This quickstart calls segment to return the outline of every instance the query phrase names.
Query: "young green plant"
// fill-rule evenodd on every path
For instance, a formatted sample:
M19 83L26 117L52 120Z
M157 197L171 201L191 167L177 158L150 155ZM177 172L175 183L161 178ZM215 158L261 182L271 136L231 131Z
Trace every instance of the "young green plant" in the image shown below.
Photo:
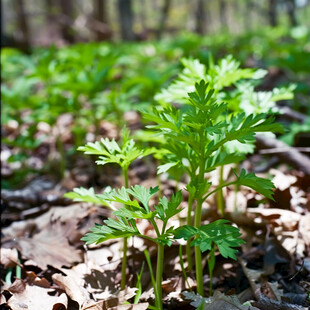
M106 201L120 203L124 206L113 212L115 219L110 218L104 221L104 225L97 224L91 228L91 232L86 234L82 239L87 244L100 243L110 239L121 238L127 238L133 236L138 236L154 242L157 246L157 255L156 274L154 286L155 298L155 305L156 309L162 310L162 281L164 254L164 247L172 244L174 240L174 228L168 226L169 219L181 211L180 204L182 200L182 195L180 190L169 200L165 197L160 198L158 204L154 206L153 212L149 205L151 197L160 189L158 187L148 189L140 185L136 185L130 188L123 188L98 196ZM136 220L147 220L153 227L157 237L152 237L141 234L136 224ZM161 221L161 226L157 224Z
M86 154L99 155L99 160L95 161L99 165L104 165L110 163L118 164L121 167L124 179L124 184L127 189L129 187L128 172L129 165L137 158L146 156L152 153L152 149L141 150L137 148L133 139L129 139L129 130L124 127L122 131L122 145L120 146L114 139L112 140L102 138L100 142L96 141L95 143L88 143L84 146L78 148L79 151L82 151ZM64 195L68 198L74 199L77 201L85 201L99 204L107 206L110 206L103 198L95 194L93 189L86 189L81 188L73 190L75 191ZM127 237L124 235L123 244L122 275L121 282L121 289L125 289L126 279L127 253Z
M192 218L192 206L195 201L196 207L194 221L194 227L199 228L201 224L202 205L207 198L223 188L234 184L247 186L259 192L268 198L272 198L273 185L271 181L257 177L252 173L247 174L243 169L239 175L235 173L236 178L231 181L223 181L215 189L211 188L212 184L205 175L218 167L241 161L245 154L230 153L228 148L223 148L229 143L236 142L241 145L255 142L254 134L258 132L282 131L281 125L273 123L275 117L269 117L265 114L251 115L247 116L243 113L229 114L226 103L218 103L215 91L203 79L199 83L195 83L195 91L188 93L187 103L183 104L180 109L168 104L161 109L155 109L151 112L145 112L143 117L156 124L149 126L162 134L165 138L166 143L163 147L170 151L171 156L166 157L174 160L164 167L168 170L173 166L185 169L191 180L186 188L189 193L189 200L187 224L190 225ZM201 250L196 244L195 249L195 258L197 285L197 290L200 295L204 295ZM189 245L187 253L189 262L191 255ZM199 234L194 234L196 241ZM160 166L161 171L165 170Z

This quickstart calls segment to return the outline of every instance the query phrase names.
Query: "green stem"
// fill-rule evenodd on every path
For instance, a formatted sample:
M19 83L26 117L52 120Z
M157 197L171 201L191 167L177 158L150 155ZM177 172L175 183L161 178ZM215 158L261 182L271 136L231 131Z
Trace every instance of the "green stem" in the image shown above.
M127 237L126 237L124 238L123 239L123 256L122 260L121 275L121 289L124 290L126 285L126 276L127 258L127 250L128 246Z
M122 167L124 179L125 188L128 188L129 187L128 174L128 167L124 167L123 169Z
M201 295L202 296L204 296L203 277L202 259L200 247L199 246L195 246L195 259L196 273L197 289L197 293ZM204 180L205 164L204 136L202 132L200 133L201 151L199 165L198 184L202 184ZM200 194L196 198L197 203L195 213L194 227L198 228L201 224L202 204L204 200L202 199L202 195Z
M16 265L16 278L21 279L22 277L22 271L20 265ZM20 259L18 257L18 263L20 263Z
M191 251L191 240L190 238L187 242L186 247L186 253L188 266L188 270L191 271L193 268L192 256ZM189 194L188 204L187 221L187 225L192 225L192 217L191 217L193 202L193 198L194 198L192 194Z
M151 217L150 221L153 226L158 237L160 236L160 233L157 225L153 217L152 219Z
M219 188L218 192L217 193L217 206L220 213L222 217L224 215L225 207L224 203L223 188ZM222 166L220 167L219 176L219 186L222 186L224 183L223 178L224 166Z
M13 267L9 267L6 274L5 278L5 282L10 285L12 284L12 281L11 280L13 271Z
M128 240L128 238L126 237L124 238L123 239L123 254L121 272L121 289L124 290L126 285L126 276L127 258ZM122 168L124 177L125 187L128 188L128 168Z
M237 181L233 181L231 182L225 183L220 186L219 186L214 190L204 196L202 199L204 201L210 196L216 192L220 189L231 185L236 184Z
M209 295L212 296L213 294L213 272L215 265L215 251L216 247L214 243L208 257L208 265L210 281L209 286Z
M204 296L203 277L202 259L201 255L201 251L199 246L195 246L195 256L196 274L197 288L197 292L199 295ZM195 221L194 225L195 227L199 227L201 223L201 219L202 205L203 199L198 199L197 202L196 210L195 215Z
M192 289L188 281L188 279L184 266L183 255L182 250L182 246L180 243L179 248L179 252L180 264L184 279L186 284L187 284L188 288L190 291L191 293L192 291Z
M157 295L158 300L156 301L156 305L159 310L161 310L163 309L162 304L162 278L163 270L164 252L164 245L160 244L158 244L157 262L156 275L156 286L158 297Z

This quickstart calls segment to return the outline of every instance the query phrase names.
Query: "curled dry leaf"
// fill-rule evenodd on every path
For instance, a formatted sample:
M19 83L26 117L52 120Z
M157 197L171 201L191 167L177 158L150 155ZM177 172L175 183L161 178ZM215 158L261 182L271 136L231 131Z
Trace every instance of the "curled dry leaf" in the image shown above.
M26 281L29 285L30 284L45 288L49 288L51 287L49 281L45 278L41 278L36 275L33 271L26 271L27 279L26 277Z
M1 252L0 253L1 257L0 262L1 260L1 264L3 264L5 269L9 268L10 267L14 267L17 265L19 265L18 260L18 253L16 249L14 248L1 248Z

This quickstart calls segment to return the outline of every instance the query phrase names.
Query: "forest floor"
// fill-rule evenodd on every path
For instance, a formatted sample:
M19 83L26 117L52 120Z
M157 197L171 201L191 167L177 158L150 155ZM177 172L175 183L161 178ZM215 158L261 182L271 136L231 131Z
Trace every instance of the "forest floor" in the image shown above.
M122 244L120 240L113 240L94 246L87 246L80 240L94 223L100 223L111 215L111 210L88 203L79 203L63 198L63 194L77 187L94 187L97 193L107 186L121 187L121 172L116 166L96 167L92 157L79 154L71 157L64 178L60 177L57 164L51 164L48 174L42 175L28 174L16 189L2 189L1 300L1 309L54 309L93 309L126 309L143 310L154 303L154 293L143 250L148 249L155 267L156 249L151 243L136 237L130 241L128 255L127 278L127 289L120 291ZM240 247L237 261L225 259L217 253L213 281L214 296L206 298L205 309L307 309L310 304L310 175L286 163L277 153L265 154L258 150L242 164L248 171L254 171L260 176L271 176L276 188L273 201L268 200L251 190L241 187L237 193L232 187L225 190L226 212L225 217L240 227L245 244ZM187 282L183 277L179 254L179 244L174 244L165 252L162 288L164 309L196 309L202 300L195 292L196 285L193 271L187 271ZM155 163L149 157L145 160L138 160L130 168L130 184L140 184L148 187L158 185ZM35 150L26 161L34 166L44 166L52 148L53 141L51 137ZM161 179L161 189L164 195L169 196L178 189L182 190L184 199L183 206L187 205L187 194L184 183L177 183L164 176ZM203 217L206 223L219 219L215 200L212 198L205 203ZM2 162L2 178L8 179L21 168L15 163ZM103 121L102 129L107 137L113 138L117 136L115 126ZM142 269L142 293L137 304L132 304L137 290L137 276ZM206 261L207 254L203 254L205 295L209 296L209 279ZM64 145L70 146L71 141L70 128L64 125L67 131L62 135ZM139 225L141 233L149 233L150 227ZM178 221L185 222L186 210L179 215ZM15 149L3 147L4 157ZM11 135L15 132L9 127L4 129L4 134ZM185 248L182 255L185 261Z

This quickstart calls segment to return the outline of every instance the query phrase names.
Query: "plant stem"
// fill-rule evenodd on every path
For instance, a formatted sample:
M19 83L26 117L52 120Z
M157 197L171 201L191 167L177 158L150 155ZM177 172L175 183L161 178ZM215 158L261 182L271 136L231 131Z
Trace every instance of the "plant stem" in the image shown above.
M231 181L233 182L224 183L220 186L219 186L214 190L205 195L202 199L204 201L210 196L214 193L218 191L220 189L224 187L228 187L229 186L237 183L237 181Z
M125 188L128 188L129 187L128 174L128 167L124 167L126 168L123 168L123 172L124 180Z
M223 178L224 166L220 166L219 177L219 186L220 188L217 193L217 206L219 211L222 217L224 215L225 207L224 203L223 188L221 187L224 183Z
M163 270L164 252L164 245L160 244L158 244L157 262L156 273L156 286L158 295L158 299L156 302L156 306L157 306L159 310L162 310L162 278Z
M188 288L190 291L191 293L192 291L192 289L188 281L188 278L184 267L184 263L182 255L183 255L182 250L182 246L180 243L179 248L179 252L180 264L184 279L186 284L187 284Z
M201 251L199 246L195 246L195 259L196 273L197 289L197 293L202 296L204 296L203 279L203 273L202 262ZM201 199L200 199L196 201L198 202L197 203L195 215L195 221L194 225L195 227L199 227L201 222L201 218L202 204L203 200Z
M186 253L188 266L188 270L191 271L193 268L192 256L191 251L191 240L190 238L187 242L186 247ZM192 225L192 219L191 215L193 203L193 198L194 198L192 194L189 194L188 203L187 223L187 225Z
M126 273L127 261L127 257L128 241L126 236L124 239L123 237L123 254L121 272L121 288L122 290L125 289L126 283ZM128 187L128 167L124 168L122 168L124 178L125 186L127 189Z
M195 259L196 273L197 289L197 293L201 295L202 296L204 296L203 277L202 259L201 255L201 251L199 246L195 246ZM200 132L200 136L201 150L199 165L198 184L202 184L204 180L205 164L204 136L203 133L204 132ZM198 228L201 224L202 204L204 200L203 201L202 195L204 194L199 193L199 194L196 198L197 205L196 206L195 214L194 227Z
M126 276L127 258L127 250L128 246L127 237L123 238L123 256L122 260L121 275L121 288L122 290L125 289L126 283Z

